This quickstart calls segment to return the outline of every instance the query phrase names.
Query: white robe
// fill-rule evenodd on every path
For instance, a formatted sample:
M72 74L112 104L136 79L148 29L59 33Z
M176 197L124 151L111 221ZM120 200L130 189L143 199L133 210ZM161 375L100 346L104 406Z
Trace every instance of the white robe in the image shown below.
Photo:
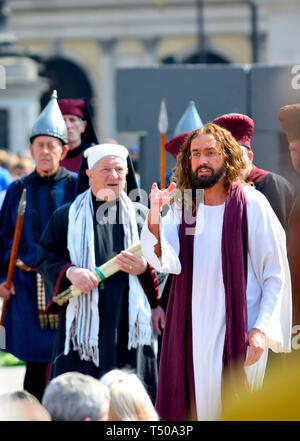
M266 334L266 349L259 362L245 369L252 388L261 386L265 371L268 349L278 352L290 352L291 328L291 289L290 276L287 258L285 233L282 227L265 196L249 185L244 188L247 204L248 232L248 275L246 295L247 296L248 332L254 327L259 329ZM211 206L200 204L197 211L196 228L194 240L194 260L192 304L193 358L197 414L199 420L215 420L221 415L221 390L222 360L225 332L225 293L222 272L221 241L224 209L225 205ZM157 240L150 232L146 221L141 236L143 254L151 265L160 272L178 274L182 271L179 259L179 224L181 217L181 210L174 204L160 223L160 232L162 255L159 260L153 251Z

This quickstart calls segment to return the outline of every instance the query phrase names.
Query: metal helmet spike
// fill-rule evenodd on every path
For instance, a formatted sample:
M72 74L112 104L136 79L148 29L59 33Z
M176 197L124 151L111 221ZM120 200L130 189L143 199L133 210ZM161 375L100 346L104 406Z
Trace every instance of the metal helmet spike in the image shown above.
M66 125L64 119L57 102L57 91L53 90L51 98L47 105L41 113L35 123L32 129L30 137L31 143L36 136L43 135L52 136L61 140L64 145L67 144L67 130Z
M198 112L194 101L190 101L188 106L184 113L180 119L175 129L174 136L174 137L182 133L200 128L203 126L203 123Z

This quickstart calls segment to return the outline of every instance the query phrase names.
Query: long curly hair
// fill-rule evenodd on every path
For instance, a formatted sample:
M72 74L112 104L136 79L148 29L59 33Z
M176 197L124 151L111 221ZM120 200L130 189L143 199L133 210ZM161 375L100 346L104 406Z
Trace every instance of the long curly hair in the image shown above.
M204 126L191 132L185 140L176 158L176 165L173 171L171 181L176 182L176 186L183 196L184 190L193 189L193 185L191 181L190 147L192 140L201 135L206 134L211 134L216 140L220 142L221 149L224 156L226 167L226 171L224 179L224 184L227 191L229 189L239 175L241 171L246 165L243 156L243 152L241 147L229 131L213 123L209 123Z

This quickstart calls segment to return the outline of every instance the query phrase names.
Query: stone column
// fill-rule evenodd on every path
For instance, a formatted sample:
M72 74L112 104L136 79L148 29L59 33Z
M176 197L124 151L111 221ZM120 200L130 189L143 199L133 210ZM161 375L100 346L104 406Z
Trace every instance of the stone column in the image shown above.
M99 141L102 142L108 138L116 138L116 104L115 100L116 92L116 65L114 52L116 41L115 39L104 41L100 41L102 52L100 73L101 77L100 84L100 91L99 95L100 99L100 126Z
M158 64L158 60L156 50L159 39L157 38L142 38L141 40L143 44L145 52L144 61L145 59L145 66L152 66Z

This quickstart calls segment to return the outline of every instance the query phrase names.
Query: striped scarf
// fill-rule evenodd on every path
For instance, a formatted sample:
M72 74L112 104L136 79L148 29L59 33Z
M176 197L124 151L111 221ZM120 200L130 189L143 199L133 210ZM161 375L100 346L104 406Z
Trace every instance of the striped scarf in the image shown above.
M68 355L70 348L70 342L72 342L73 349L78 351L81 360L90 361L99 367L99 337L100 321L98 305L98 287L87 294L70 299L66 312L66 334L64 354ZM71 206L69 212L68 234L67 243L71 261L76 266L94 271L96 266L95 259L92 191L89 189L77 197ZM147 298L137 277L129 274L129 316L128 349L135 348L139 344L150 345L151 341L152 330L151 325L151 309ZM136 222L134 205L123 191L120 197L122 220L124 231L124 250L140 241Z

